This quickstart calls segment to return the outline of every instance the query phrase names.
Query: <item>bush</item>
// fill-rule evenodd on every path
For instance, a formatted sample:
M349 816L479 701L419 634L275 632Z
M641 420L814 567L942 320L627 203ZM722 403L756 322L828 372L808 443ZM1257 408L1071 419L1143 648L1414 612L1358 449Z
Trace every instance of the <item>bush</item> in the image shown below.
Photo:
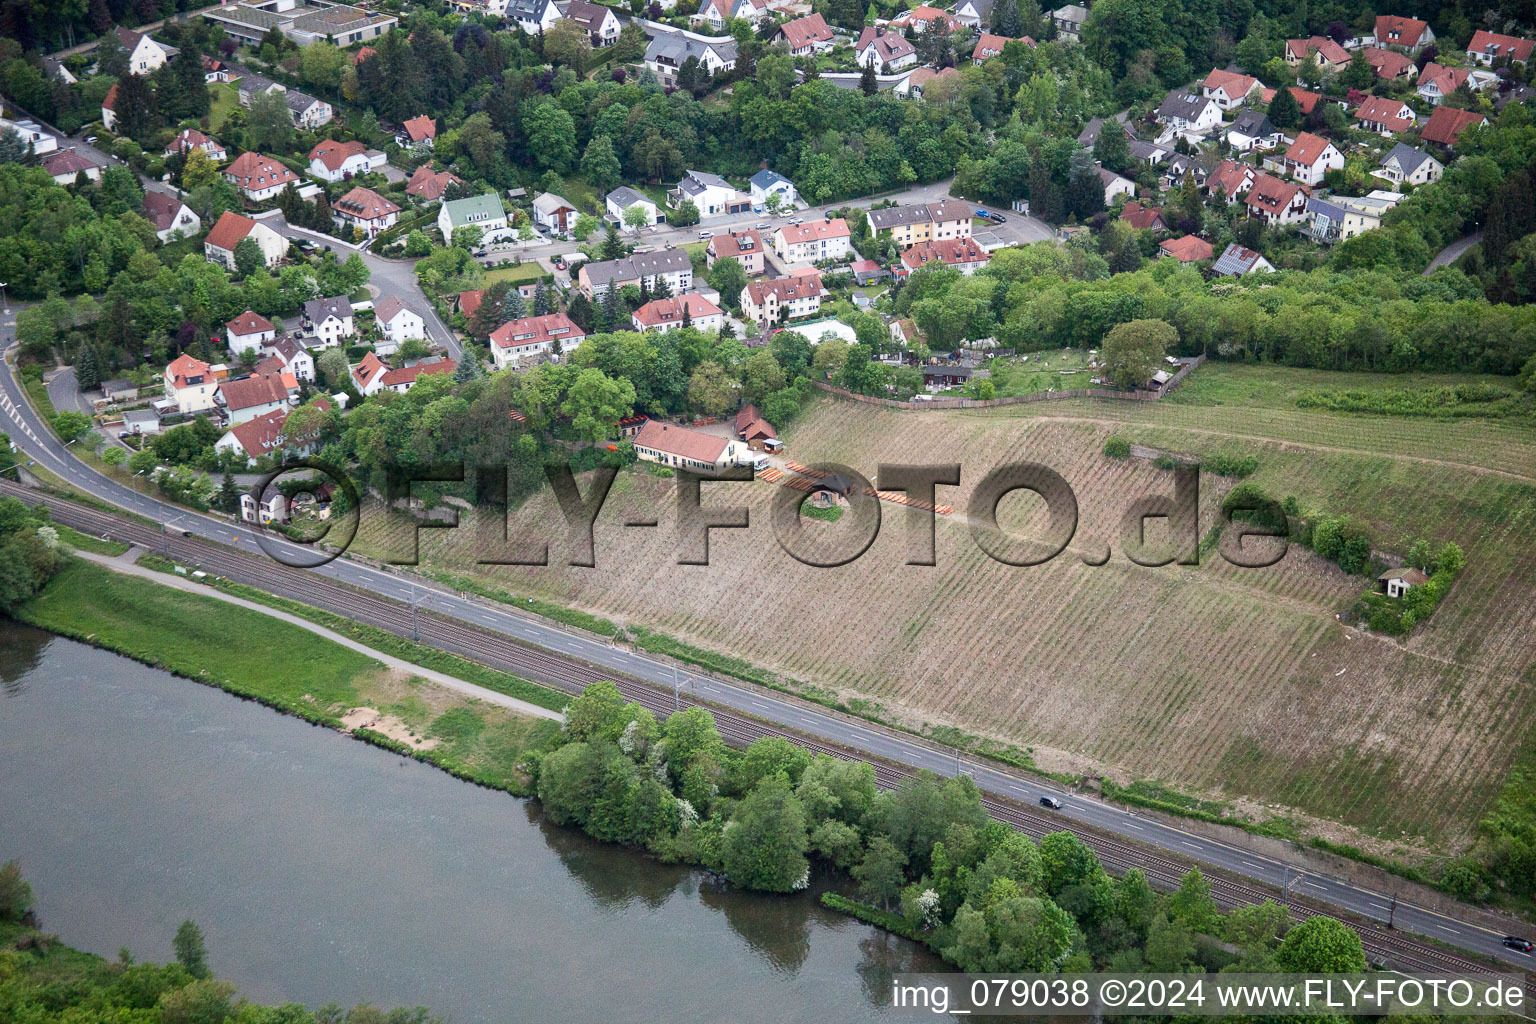
M1223 500L1221 510L1224 517L1231 520L1249 522L1284 534L1287 528L1287 518L1281 506L1266 492L1256 484L1245 482L1234 487Z
M1253 455L1234 455L1222 453L1217 453L1206 457L1202 464L1203 468L1222 476L1244 478L1253 474L1258 468L1258 458Z
M1131 443L1128 439L1118 436L1111 436L1104 445L1103 454L1108 457L1119 460L1127 459L1131 453Z

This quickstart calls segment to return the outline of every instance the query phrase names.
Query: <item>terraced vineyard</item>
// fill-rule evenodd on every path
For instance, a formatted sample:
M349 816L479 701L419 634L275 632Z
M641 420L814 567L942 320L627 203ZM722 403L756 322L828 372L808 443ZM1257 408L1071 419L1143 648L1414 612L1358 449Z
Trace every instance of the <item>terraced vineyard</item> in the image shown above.
M550 568L475 567L466 531L422 531L422 555L432 565L474 572L499 587L656 630L795 679L872 699L908 725L947 724L1029 748L1046 769L1153 779L1201 796L1240 801L1254 815L1292 815L1337 838L1371 837L1365 846L1454 851L1491 802L1516 752L1536 734L1536 544L1536 439L1527 421L1430 421L1297 410L1283 401L1217 405L1233 368L1218 367L1206 389L1155 405L1073 402L973 413L889 411L832 399L819 400L787 433L788 454L801 463L833 460L873 476L878 463L960 462L963 484L939 492L956 513L939 519L936 567L906 566L908 510L885 504L882 533L861 559L831 570L806 567L778 549L767 514L778 485L764 482L708 485L705 504L750 506L751 529L713 532L710 566L678 566L671 482L641 471L621 475L596 527L597 569L565 568L560 544L552 544ZM1369 522L1379 548L1402 552L1415 536L1459 542L1468 567L1432 619L1403 643L1347 630L1334 620L1365 584L1297 547L1271 569L1240 569L1209 552L1198 567L1135 565L1123 553L1119 520L1139 496L1172 493L1172 474L1143 459L1111 460L1101 453L1111 434L1182 453L1237 452L1258 456L1257 484L1321 512L1354 512ZM1040 462L1063 474L1077 493L1082 521L1066 553L1046 565L1016 569L990 560L972 540L966 505L972 487L994 466L1019 459ZM1037 500L1011 496L999 507L1003 527L1020 532L1044 529ZM551 496L541 494L518 513L518 529L529 534L560 517ZM1229 479L1202 476L1201 532L1210 530ZM831 539L853 535L855 516L809 526ZM373 550L399 539L373 520L364 537ZM648 512L660 516L659 529L627 528L621 524Z

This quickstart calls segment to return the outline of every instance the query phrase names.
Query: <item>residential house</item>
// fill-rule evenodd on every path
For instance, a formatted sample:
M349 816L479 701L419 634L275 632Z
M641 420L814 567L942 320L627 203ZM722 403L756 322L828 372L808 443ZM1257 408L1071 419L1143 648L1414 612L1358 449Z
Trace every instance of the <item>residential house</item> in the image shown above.
M689 292L675 297L654 299L637 308L632 315L632 323L637 332L662 331L689 326L705 332L718 331L724 323L724 314L718 305L706 297L697 293Z
M990 258L973 237L924 242L913 246L904 251L901 257L901 266L896 268L896 276L905 277L928 264L938 264L959 270L964 276L971 276L979 269L984 268Z
M163 242L171 242L176 236L189 237L200 231L201 219L177 196L146 189L141 206L142 215L154 225L157 237Z
M1353 112L1361 130L1371 131L1383 136L1389 136L1411 130L1415 125L1416 114L1408 105L1400 100L1392 100L1382 97L1370 96Z
M211 366L183 352L167 365L162 375L164 395L175 402L178 413L188 415L212 410L218 385Z
M612 8L585 0L569 0L562 8L564 18L574 22L586 31L592 46L599 49L614 45L618 40L622 26ZM754 2L758 4L761 10L766 13L765 0L736 0L737 6L752 10Z
M216 163L224 163L228 158L227 149L221 142L193 128L186 128L181 131L163 151L163 156L167 158L179 154L187 154L196 149L200 149Z
M57 184L67 186L75 184L81 174L88 180L93 182L101 180L102 166L93 159L72 148L68 148L54 153L44 158L41 163L42 168L50 175Z
M619 260L583 263L577 272L576 285L590 299L600 298L610 287L621 289L632 284L654 294L660 281L674 295L691 290L693 283L692 263L688 253L683 249L669 248L660 251L634 254Z
M0 117L0 135L9 130L15 132L33 155L41 157L57 151L59 147L58 138L43 128L34 120L24 119L15 121Z
M726 258L735 259L749 278L765 272L764 244L760 234L756 229L741 229L718 235L711 239L706 247L706 266L712 269L717 260Z
M755 25L773 17L766 0L704 0L697 13L690 17L690 22L696 25L703 24L717 32L725 32L728 21L735 19L747 20Z
M1436 37L1426 21L1399 16L1377 15L1375 22L1375 41L1378 46L1394 47L1413 52L1433 43Z
M981 29L991 25L994 5L993 0L959 0L954 11L956 18L966 27L975 30Z
M866 215L871 231L877 235L887 233L898 246L904 247L927 241L971 237L973 206L960 200L943 200L935 202L870 210Z
M271 321L248 309L226 324L227 338L227 346L232 354L238 357L257 352L267 343L273 341L276 336L276 329Z
M295 89L285 91L285 101L294 124L299 128L313 131L334 119L334 110L328 102L321 100Z
M915 97L922 97L928 85L934 81L950 79L958 80L959 70L954 67L948 67L938 70L925 66L914 69L906 75L906 81L908 94Z
M622 228L627 224L625 217L630 208L638 207L644 211L646 218L641 226L650 226L658 223L661 218L657 204L643 193L629 186L620 186L609 193L605 199L605 206L608 216Z
M1300 65L1304 60L1311 60L1320 68L1326 70L1341 71L1350 62L1351 56L1343 47L1333 40L1325 36L1313 36L1305 39L1288 40L1285 45L1284 58L1287 64L1293 67Z
M697 209L700 221L704 222L724 216L748 213L752 207L752 198L750 194L739 191L718 175L689 169L678 184L668 191L668 206L674 209L680 208L684 201L690 201Z
M368 150L362 143L354 141L344 142L326 139L314 146L308 154L310 175L327 182L337 182L381 168L388 160L382 152Z
M1204 188L1207 172L1198 159L1193 155L1176 154L1168 160L1163 176L1164 187L1173 188L1181 186L1186 179L1192 178L1198 187Z
M749 450L758 451L762 450L779 451L784 446L777 439L776 430L754 405L746 404L738 410L735 420L735 436L739 440L747 443Z
M1327 170L1341 170L1344 165L1344 156L1329 140L1308 132L1301 132L1284 153L1283 162L1286 171L1299 181L1308 185L1320 184Z
M434 171L430 165L423 164L414 171L406 187L406 193L430 202L439 200L451 184L463 184L461 179L447 171Z
M43 60L44 67L48 77L59 81L66 85L76 84L79 79L57 58L45 56Z
M1049 13L1055 26L1057 40L1069 42L1080 42L1083 26L1088 18L1089 12L1084 6L1070 4Z
M1213 259L1214 251L1210 243L1194 235L1186 235L1176 239L1166 239L1159 243L1159 258L1170 258L1182 263L1198 262Z
M253 98L257 95L275 92L286 92L286 86L260 75L246 71L236 83L237 99L241 106L249 107Z
M223 171L225 178L245 195L250 202L259 203L275 199L289 183L299 183L299 177L291 170L273 158L251 151L242 154Z
M248 467L257 465L260 458L281 451L290 451L302 457L311 453L315 438L291 444L285 435L284 427L291 414L291 409L277 409L233 426L214 443L214 451L246 457Z
M1416 87L1417 94L1430 105L1437 106L1464 84L1470 90L1475 92L1489 84L1494 78L1488 72L1443 66L1431 61L1421 70Z
M1120 121L1113 119L1107 122L1101 117L1095 116L1089 119L1084 128L1077 137L1078 143L1085 148L1092 150L1099 136L1106 125L1130 136L1129 132Z
M1213 276L1222 276L1241 277L1251 273L1267 273L1274 272L1274 266L1258 253L1233 243L1229 245L1213 264L1210 271Z
M297 395L298 383L291 375L282 373L259 373L244 377L220 382L215 393L215 404L222 412L226 425L237 425L278 410L286 412Z
M314 382L316 378L315 360L309 352L296 338L284 336L274 340L265 346L263 350L276 365L279 372L289 374L301 382Z
M445 241L451 242L453 231L462 228L471 227L480 229L483 241L491 233L509 230L509 222L500 198L495 192L443 202L438 213L437 225Z
M843 217L830 220L814 220L798 225L782 225L772 235L775 253L784 263L818 263L839 260L849 255L852 233Z
M925 364L921 368L925 389L930 392L937 392L956 387L964 387L970 380L976 371L971 367L952 363L950 364Z
M709 40L678 31L658 33L649 43L644 58L644 63L658 78L663 86L670 88L676 84L677 72L690 57L697 58L702 70L710 76L734 69L738 54L737 45L733 39L721 40Z
M397 223L400 207L371 189L359 186L351 189L331 205L333 220L336 224L362 231L365 237L371 239Z
M1300 222L1304 217L1308 192L1303 186L1277 178L1266 173L1258 173L1244 196L1249 215L1272 225L1282 225Z
M401 128L396 134L396 142L402 149L415 150L430 150L434 143L437 129L434 119L428 115L422 114L402 122Z
M1404 143L1398 143L1387 153L1375 175L1400 186L1405 183L1417 185L1438 181L1444 172L1444 165L1425 150L1414 148Z
M274 486L269 485L265 494L257 495L254 490L241 493L241 519L246 522L262 525L286 522L289 517L289 506L286 496Z
M179 51L175 48L155 41L146 33L142 34L123 27L117 27L113 31L116 40L128 56L127 67L129 74L148 75L162 67Z
M641 460L698 473L717 473L736 465L738 452L741 442L652 419L647 421L633 440L636 455Z
M1421 131L1421 137L1424 141L1433 142L1449 147L1454 147L1462 133L1472 126L1488 124L1488 120L1482 113L1441 106L1435 109Z
M535 224L555 234L564 235L573 231L578 214L573 205L556 194L545 192L535 198L532 205L532 214Z
M1315 242L1327 244L1345 240L1379 227L1384 214L1404 198L1400 193L1374 191L1365 197L1344 197L1336 196L1326 199L1314 197L1308 200L1306 211L1309 219L1302 230Z
M971 54L972 64L979 65L992 58L1001 55L1006 44L1014 40L1008 37L981 32ZM1017 40L1031 47L1035 46L1035 41L1028 36L1022 36Z
M1134 197L1136 193L1136 186L1134 182L1106 168L1099 166L1095 169L1105 189L1105 205L1112 205L1117 197L1122 196L1129 198Z
M1129 224L1135 230L1167 231L1167 227L1161 215L1160 209L1135 201L1127 201L1122 209L1119 218Z
M118 378L106 381L101 384L101 390L105 400L112 403L118 403L136 400L139 396L139 388L133 381L125 378Z
M1416 586L1422 586L1430 581L1430 577L1417 567L1408 567L1397 569L1390 569L1380 574L1377 579L1383 593L1392 598L1401 598L1411 589Z
M902 12L891 20L891 25L904 32L909 26L916 35L936 30L950 35L962 31L964 27L956 17L947 11L926 5L921 6Z
M406 340L425 338L423 318L396 296L383 297L375 306L375 320L383 339L376 346L377 350L389 353Z
M1239 73L1217 69L1211 71L1201 86L1201 96L1214 100L1222 111L1229 111L1241 106L1251 98L1257 99L1262 87L1258 79Z
M1174 131L1181 132L1202 133L1223 122L1222 109L1216 101L1209 97L1175 91L1169 93L1157 111L1157 120Z
M796 56L803 56L830 51L833 45L833 32L819 13L785 22L779 26L777 31L770 41L776 43L782 41L787 45L790 53Z
M555 0L506 0L501 16L514 23L529 35L539 35L549 30L562 17L561 12Z
M1466 50L1468 60L1484 66L1490 66L1503 59L1511 64L1526 64L1529 60L1536 41L1477 29L1470 40Z
M361 394L370 396L386 390L402 394L410 390L422 376L433 374L452 374L458 364L450 358L436 357L421 360L401 368L392 368L373 353L368 353L352 371L354 383Z
M528 317L504 323L490 334L490 348L496 370L531 365L546 358L557 358L562 352L572 350L585 339L585 333L564 313L553 313L540 316Z
M854 275L856 281L859 286L866 286L891 276L891 272L871 259L855 260L848 268Z
M253 240L261 251L267 268L278 264L287 250L287 241L265 224L231 211L225 211L205 237L204 242L205 257L211 262L216 262L230 270L235 270L234 251L240 241L248 237Z
M822 287L819 275L812 274L749 282L743 290L740 302L743 317L754 322L761 328L788 320L814 315L820 310Z
M314 348L328 348L337 346L355 333L352 304L347 296L335 296L306 301L303 306L303 315L306 328L314 339Z
M1264 112L1259 110L1250 109L1242 111L1229 125L1226 136L1229 147L1236 152L1247 152L1257 149L1270 149L1281 145L1284 140L1284 134L1275 127Z
M916 64L918 59L915 46L901 34L876 27L866 27L861 32L854 46L855 57L860 67L874 66L879 73L887 69L894 72Z
M769 195L779 196L779 209L786 210L795 206L799 200L797 190L791 180L769 169L762 169L752 175L749 181L750 192L754 207L762 208L766 206Z
M232 80L234 72L231 66L207 55L202 55L201 62L204 72L205 84L226 84Z
M128 410L123 413L123 430L131 434L144 436L159 434L161 430L160 414L152 407Z
M370 396L377 393L384 374L390 370L389 366L373 352L368 352L351 370L352 380L357 391L364 396Z
M1412 59L1399 51L1377 47L1365 47L1363 51L1377 78L1385 81L1402 80L1411 81L1419 72Z

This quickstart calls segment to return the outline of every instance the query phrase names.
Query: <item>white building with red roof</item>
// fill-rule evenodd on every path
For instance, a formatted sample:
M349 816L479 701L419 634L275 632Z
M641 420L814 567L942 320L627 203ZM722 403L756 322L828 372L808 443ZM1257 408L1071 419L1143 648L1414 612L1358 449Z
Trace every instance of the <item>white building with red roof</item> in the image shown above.
M351 189L331 205L333 221L339 225L362 230L367 238L371 238L393 226L397 221L400 210L398 206L371 189L359 186Z
M204 241L205 257L211 262L218 263L229 270L235 269L234 250L241 241L249 237L254 241L262 253L265 263L269 268L278 265L287 249L287 242L270 227L233 211L225 211L207 234Z
M226 324L228 348L237 357L249 352L258 351L276 338L276 329L272 322L249 309Z
M428 164L423 164L414 171L406 187L407 194L421 198L430 202L440 200L449 186L454 183L463 184L462 180L448 171L434 171Z
M1035 47L1035 41L1027 35L1020 37L1016 40L1009 37L981 32L971 54L972 63L979 66L986 61L1000 55L1008 42L1019 41L1030 47Z
M842 217L829 220L814 220L800 225L782 225L772 235L775 253L785 263L818 263L846 258L851 249L851 233L847 222Z
M820 14L812 14L805 17L786 22L780 25L773 38L773 42L784 41L788 47L790 53L796 56L803 56L830 51L833 45L834 34Z
M579 345L585 338L584 332L564 312L511 320L497 328L489 336L490 348L495 369L520 368L554 357Z
M921 5L917 7L899 14L890 22L892 26L904 32L909 25L915 34L922 34L934 29L949 34L964 30L964 25L950 12L926 5Z
M1223 111L1233 110L1251 98L1257 99L1262 87L1258 79L1247 75L1216 69L1211 71L1201 86L1201 95L1214 100Z
M820 310L822 287L820 276L813 272L806 275L750 282L744 287L740 302L743 316L763 327L789 319L796 319L816 314Z
M309 174L326 182L337 182L376 170L384 165L386 158L382 152L368 150L361 142L326 139L316 144L309 153Z
M898 276L904 277L925 266L937 264L958 269L964 276L969 276L986 265L990 257L973 238L963 238L923 242L911 247L902 253L901 266L897 268Z
M179 154L188 154L194 150L201 150L217 163L222 163L228 159L227 149L221 142L196 129L186 128L181 131L163 151L163 156L168 157Z
M1384 136L1389 136L1412 129L1415 124L1415 113L1405 102L1369 95L1353 113L1360 128Z
M422 376L441 373L452 374L458 364L452 359L437 357L418 361L402 368L392 368L374 353L368 353L352 370L353 381L360 393L366 396L371 396L385 390L401 393L409 391Z
M735 259L749 277L764 273L764 245L760 232L754 229L742 229L715 236L706 246L706 263L711 270L719 259Z
M1298 223L1304 218L1308 193L1305 187L1261 172L1255 178L1245 195L1244 200L1250 215L1272 225Z
M437 131L435 122L429 115L423 114L405 121L396 137L397 143L403 148L411 149L420 148L430 148L434 143Z
M222 410L227 425L237 425L276 410L287 410L298 393L298 381L291 373L255 373L245 377L220 382L216 391L215 405Z
M1466 50L1468 60L1488 67L1500 60L1506 60L1510 63L1527 64L1536 45L1536 41L1477 29L1470 40Z
M736 465L738 450L745 446L739 441L652 419L647 421L633 440L638 459L697 473L717 473Z
M252 201L259 202L274 199L290 183L297 184L300 180L297 174L273 158L254 152L245 152L224 170L224 177Z
M176 403L178 412L187 415L214 409L214 398L218 384L210 365L187 354L183 353L167 365L162 375L164 394Z
M1310 56L1318 68L1340 70L1349 63L1351 58L1349 53L1335 41L1325 36L1313 36L1308 38L1288 40L1285 45L1285 62L1293 67L1297 66Z
M632 315L632 323L637 331L663 331L688 326L704 331L718 331L724 323L724 314L716 304L702 295L690 292L679 296L651 300L635 310Z
M1343 154L1327 139L1309 132L1301 132L1285 152L1283 160L1286 171L1303 184L1314 186L1321 183L1327 170L1341 170L1345 164Z
M886 30L880 27L865 27L854 44L855 57L861 67L873 65L878 73L887 68L897 71L917 63L916 47L900 33Z
M1211 196L1223 194L1229 204L1234 201L1250 188L1258 172L1250 165L1228 159L1220 162L1207 178L1205 185L1206 193Z
M1422 20L1400 16L1388 15L1377 15L1375 22L1375 41L1377 45L1395 47L1410 51L1415 51L1434 42L1436 37L1428 23Z

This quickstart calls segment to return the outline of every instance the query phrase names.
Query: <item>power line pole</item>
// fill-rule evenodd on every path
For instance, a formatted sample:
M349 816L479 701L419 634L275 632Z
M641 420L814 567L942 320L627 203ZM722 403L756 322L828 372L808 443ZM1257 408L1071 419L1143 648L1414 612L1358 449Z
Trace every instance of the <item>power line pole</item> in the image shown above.
M1397 893L1393 892L1391 902L1389 909L1389 920L1387 926L1389 930L1395 929L1395 911L1398 901Z
M674 694L674 712L680 711L680 703L679 680L676 663L672 664L672 670Z

